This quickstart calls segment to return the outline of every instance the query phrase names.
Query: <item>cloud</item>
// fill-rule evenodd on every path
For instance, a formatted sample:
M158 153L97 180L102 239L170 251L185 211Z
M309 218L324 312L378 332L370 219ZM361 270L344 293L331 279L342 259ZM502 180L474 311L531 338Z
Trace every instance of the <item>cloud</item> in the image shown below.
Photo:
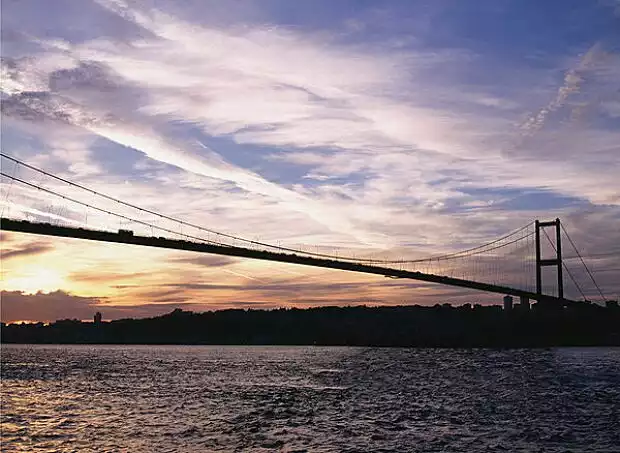
M151 32L152 37L130 46L111 40L80 44L72 53L81 62L76 69L60 69L51 76L58 95L108 109L112 109L89 91L116 92L112 98L129 101L117 102L124 118L98 126L96 133L173 165L232 181L249 191L283 200L287 209L302 209L314 219L359 238L386 241L361 229L363 224L351 222L349 210L315 192L295 190L291 192L240 169L223 163L221 156L210 148L194 148L186 143L173 144L145 123L173 117L195 124L211 135L231 137L240 143L299 148L322 147L341 151L324 157L328 160L338 154L340 163L363 161L378 150L389 150L405 164L411 162L418 170L407 169L419 178L414 191L422 198L434 195L440 200L455 193L458 181L448 180L449 189L442 193L428 183L438 170L444 174L460 169L469 184L500 186L509 180L516 187L541 186L613 202L617 190L610 188L601 195L588 175L569 168L557 171L569 175L563 180L539 174L536 163L523 161L523 152L513 165L499 160L486 142L498 136L491 129L510 135L511 117L474 115L458 110L458 98L443 108L428 107L428 98L412 97L406 79L423 73L416 66L429 67L429 57L415 48L407 54L369 51L352 46L339 46L311 35L298 34L282 28L276 30L257 27L239 27L226 30L184 22L161 11L127 6L121 2L101 2L111 11ZM413 178L396 177L372 161L361 167L340 167L339 174L348 177L361 173L366 181L380 181L384 178L411 183ZM493 96L468 94L462 98L494 107ZM431 65L450 66L455 58L453 51L444 58L435 58ZM145 103L134 105L137 87L147 85ZM446 89L424 79L431 97ZM554 105L561 105L571 90L561 89ZM568 88L576 86L575 76L567 77ZM317 61L312 71L308 71L307 61ZM291 162L287 152L280 161ZM138 112L127 119L127 111ZM404 100L395 94L408 93ZM205 50L203 42L214 43Z
M465 302L475 300L488 303L498 300L496 295L487 295L460 288L454 289L412 280L391 280L354 274L338 278L332 274L332 278L327 278L322 281L303 281L303 278L295 278L285 281L246 282L238 285L217 282L211 283L174 283L161 285L163 291L169 291L164 288L172 288L180 294L195 294L197 304L204 297L214 309L228 306L229 300L264 300L278 306L316 305L350 303L396 304L401 303L432 303L437 300ZM219 294L226 294L223 298Z
M230 307L235 308L257 308L262 309L277 308L277 305L274 305L273 302L253 301L230 301L229 303Z
M569 97L579 92L582 82L585 80L581 73L587 70L593 64L603 56L602 46L599 41L589 48L575 67L566 72L563 85L559 88L556 96L544 107L539 110L539 112L527 119L520 127L526 134L530 135L540 130L544 125L549 115L564 106Z
M40 255L48 252L54 250L54 246L48 242L35 242L26 245L19 248L11 249L2 249L2 254L1 256L4 261L20 257L27 257L36 255ZM3 242L6 239L2 238Z
M125 147L143 152L148 156L161 162L207 177L233 182L244 190L261 195L275 198L285 204L288 209L299 210L308 215L314 220L338 231L356 236L368 241L368 237L364 239L364 233L355 229L347 220L334 211L330 211L314 200L272 183L249 171L230 165L220 156L202 144L185 140L172 139L157 132L154 127L137 118L131 118L124 114L124 118L107 111L97 97L89 99L88 106L83 105L79 96L71 95L76 84L78 93L85 87L90 88L89 93L103 91L119 91L115 84L106 80L106 73L97 70L85 70L83 65L74 70L63 69L50 74L52 91L32 92L17 92L9 96L3 103L3 112L6 116L20 119L24 121L51 121L71 125L99 136Z
M69 275L69 279L75 282L95 284L104 282L107 283L111 283L120 280L130 281L151 275L147 272L120 273L118 272L92 272L85 273L87 272L74 273Z
M13 234L11 234L5 231L0 231L0 242L5 243L5 242L9 242L12 240L13 236Z
M199 266L210 267L221 267L230 265L238 261L236 259L224 256L212 255L200 255L202 256L172 257L167 260L172 263L187 264L191 264Z
M97 309L100 299L89 297L82 297L69 294L63 291L58 291L47 293L25 294L19 291L2 291L1 294L2 303L1 312L3 322L10 322L19 320L48 321L53 321L59 319L73 318L82 319L90 319Z
M174 303L156 303L138 304L127 306L110 304L105 298L97 297L84 297L71 294L64 291L56 291L48 293L25 294L19 291L1 291L0 296L2 301L1 312L1 321L7 323L21 321L32 321L51 322L62 319L71 319L90 320L97 311L101 312L105 320L119 319L133 317L141 317L158 316L168 313L176 308L191 309L195 304L184 304L181 297Z

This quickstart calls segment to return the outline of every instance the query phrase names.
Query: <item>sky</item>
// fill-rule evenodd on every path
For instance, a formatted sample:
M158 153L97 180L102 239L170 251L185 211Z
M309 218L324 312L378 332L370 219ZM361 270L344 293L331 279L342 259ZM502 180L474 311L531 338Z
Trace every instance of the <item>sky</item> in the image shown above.
M479 245L534 221L561 218L606 296L615 298L620 292L620 2L616 0L353 1L289 0L232 1L3 0L1 17L2 93L1 151L46 171L133 204L221 232L270 243L321 251L339 250L357 256L391 256L418 258ZM226 308L262 308L368 304L498 303L501 296L417 282L292 265L2 232L2 321L48 321L65 318L90 319L97 310L107 319L160 315L176 308L198 311ZM19 189L3 178L2 215L23 218L67 213L59 200L19 200ZM589 297L598 294L572 252L567 261ZM22 171L3 158L3 172ZM107 219L109 229L123 227Z

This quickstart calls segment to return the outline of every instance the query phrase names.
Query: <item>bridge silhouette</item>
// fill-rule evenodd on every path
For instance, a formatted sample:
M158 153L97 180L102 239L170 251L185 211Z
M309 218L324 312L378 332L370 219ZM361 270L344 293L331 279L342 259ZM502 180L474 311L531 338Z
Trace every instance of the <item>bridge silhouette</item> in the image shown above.
M289 247L249 239L221 232L150 210L91 189L26 163L4 153L0 153L4 164L1 172L3 187L0 226L2 230L56 237L72 238L214 254L357 272L395 278L409 279L513 296L541 302L562 303L573 301L564 295L564 277L565 273L582 299L587 300L581 283L577 281L575 269L571 271L562 253L562 238L567 237L585 273L604 301L604 295L594 277L560 219L542 222L537 220L488 243L456 252L414 259L368 256L348 256L345 252L339 253L320 251L320 246L313 245L315 252L306 247ZM555 267L555 277L549 284L543 285L543 268ZM551 236L546 232L553 227L555 234ZM7 164L13 171L5 171Z

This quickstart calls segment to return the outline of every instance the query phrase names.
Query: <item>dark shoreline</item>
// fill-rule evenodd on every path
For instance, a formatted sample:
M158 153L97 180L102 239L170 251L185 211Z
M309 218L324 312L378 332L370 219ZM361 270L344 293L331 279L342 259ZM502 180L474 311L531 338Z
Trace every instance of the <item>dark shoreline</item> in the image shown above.
M250 310L228 310L200 313L177 310L165 315L152 318L89 322L74 320L61 320L51 324L2 324L0 342L4 344L127 344L162 345L317 346L404 347L442 348L508 348L620 346L620 309L613 303L605 307L588 303L579 303L561 307L536 304L529 310L517 308L507 312L498 306L467 305L454 308L450 305L375 307L326 307L302 309Z

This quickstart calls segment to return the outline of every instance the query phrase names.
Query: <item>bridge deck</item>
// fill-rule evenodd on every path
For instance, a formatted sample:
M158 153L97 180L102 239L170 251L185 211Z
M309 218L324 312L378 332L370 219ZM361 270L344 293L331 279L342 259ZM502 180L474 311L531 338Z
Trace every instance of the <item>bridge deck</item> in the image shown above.
M163 248L248 258L326 268L416 280L520 297L526 297L532 300L543 301L559 301L557 297L547 296L512 288L450 277L369 265L290 254L256 250L240 247L210 244L188 241L126 234L63 226L1 218L0 223L0 229L16 232L117 243Z

